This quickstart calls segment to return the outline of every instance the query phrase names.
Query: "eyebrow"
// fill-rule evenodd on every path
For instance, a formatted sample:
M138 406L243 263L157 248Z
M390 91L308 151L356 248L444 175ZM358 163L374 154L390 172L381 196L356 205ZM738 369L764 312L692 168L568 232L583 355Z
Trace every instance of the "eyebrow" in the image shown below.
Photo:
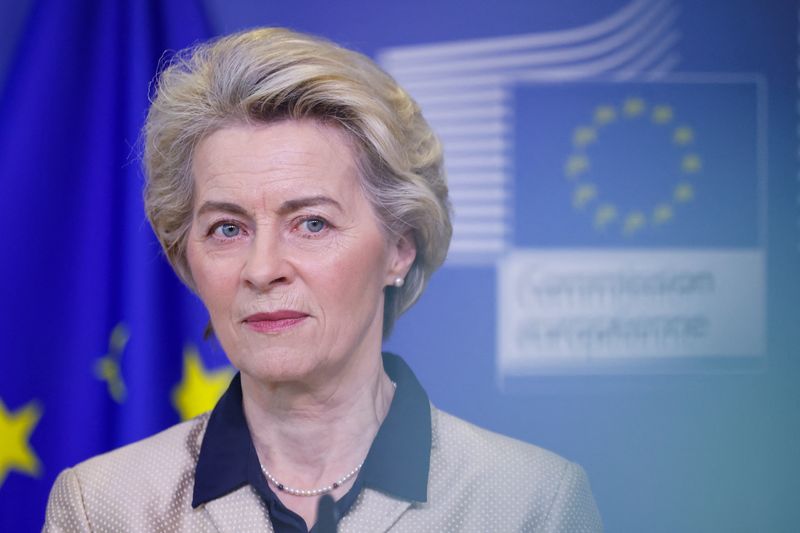
M306 207L312 207L320 205L330 205L342 212L344 211L341 205L335 200L327 196L321 195L306 197L288 200L282 204L278 211L279 214L287 214Z
M343 213L344 210L339 202L327 196L321 195L288 200L282 203L278 210L278 214L283 215L293 212L306 207L311 207L321 205L331 205ZM198 209L197 216L210 212L224 212L240 216L249 216L249 214L244 208L237 204L229 202L207 201Z
M228 202L207 201L197 210L197 216L210 212L225 212L241 216L247 216L248 214L245 209L237 204Z

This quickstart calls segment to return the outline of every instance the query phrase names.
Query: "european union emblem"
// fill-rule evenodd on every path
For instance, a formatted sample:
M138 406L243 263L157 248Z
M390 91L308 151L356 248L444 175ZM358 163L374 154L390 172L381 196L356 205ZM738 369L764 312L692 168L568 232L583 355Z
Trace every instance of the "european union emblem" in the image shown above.
M651 82L588 82L519 85L516 89L514 245L521 248L563 246L596 247L757 247L760 243L759 218L763 155L760 151L759 90L757 80L731 81L723 78L677 78Z

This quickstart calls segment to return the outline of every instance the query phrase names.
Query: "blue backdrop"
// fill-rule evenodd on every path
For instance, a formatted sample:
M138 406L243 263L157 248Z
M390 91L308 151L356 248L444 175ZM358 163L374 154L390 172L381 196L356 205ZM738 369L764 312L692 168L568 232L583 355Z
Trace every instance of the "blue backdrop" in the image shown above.
M280 25L323 35L373 56L409 88L444 139L457 230L450 257L417 306L401 319L386 347L406 357L439 407L486 427L551 449L585 466L608 531L795 531L800 520L800 360L800 281L800 176L798 168L798 1L706 2L625 0L538 2L248 2L242 1L164 2L40 0L26 4L0 2L0 32L7 35L0 59L7 58L0 102L0 220L6 233L0 270L0 531L35 531L41 526L48 490L59 470L104 451L137 440L208 408L232 374L219 347L201 340L207 314L169 270L143 216L137 143L151 81L161 55L208 37L257 25ZM568 329L588 317L627 324L649 312L703 318L706 338L664 341L662 330L638 329L602 353L552 342L547 349L516 348L515 326L546 318ZM503 291L514 290L520 268L536 281L532 294L548 294L540 308L513 308ZM689 272L711 281L703 292L663 286Z

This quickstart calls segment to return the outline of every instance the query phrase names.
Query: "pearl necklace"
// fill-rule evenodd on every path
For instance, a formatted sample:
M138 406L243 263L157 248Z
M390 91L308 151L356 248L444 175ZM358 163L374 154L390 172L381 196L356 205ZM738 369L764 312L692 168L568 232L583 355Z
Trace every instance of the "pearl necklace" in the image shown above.
M363 461L347 474L331 484L321 488L315 489L299 489L288 487L281 483L261 464L261 469L268 480L280 490L296 496L318 496L329 492L339 487L355 475L360 470L363 465Z
M359 472L363 464L363 460L359 465L338 480L324 487L316 489L299 489L288 487L281 483L261 464L262 471L268 480L279 490L297 496L316 496L328 493L342 485ZM397 387L397 382L391 381L395 391Z

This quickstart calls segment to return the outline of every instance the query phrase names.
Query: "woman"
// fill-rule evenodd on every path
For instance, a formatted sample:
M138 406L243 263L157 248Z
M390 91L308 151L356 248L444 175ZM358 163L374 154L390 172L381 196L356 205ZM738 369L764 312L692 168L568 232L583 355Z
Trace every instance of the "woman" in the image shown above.
M398 357L381 353L381 343L398 316L416 301L433 271L444 261L451 233L440 145L409 96L368 58L319 39L281 29L260 29L231 36L185 52L161 74L145 128L146 210L174 270L208 307L214 334L239 372L213 411L143 441L90 460L62 473L54 485L47 511L45 530L248 531L306 531L316 523L320 495L331 494L340 531L594 531L602 528L585 475L579 467L541 449L482 430L435 409L410 369Z

